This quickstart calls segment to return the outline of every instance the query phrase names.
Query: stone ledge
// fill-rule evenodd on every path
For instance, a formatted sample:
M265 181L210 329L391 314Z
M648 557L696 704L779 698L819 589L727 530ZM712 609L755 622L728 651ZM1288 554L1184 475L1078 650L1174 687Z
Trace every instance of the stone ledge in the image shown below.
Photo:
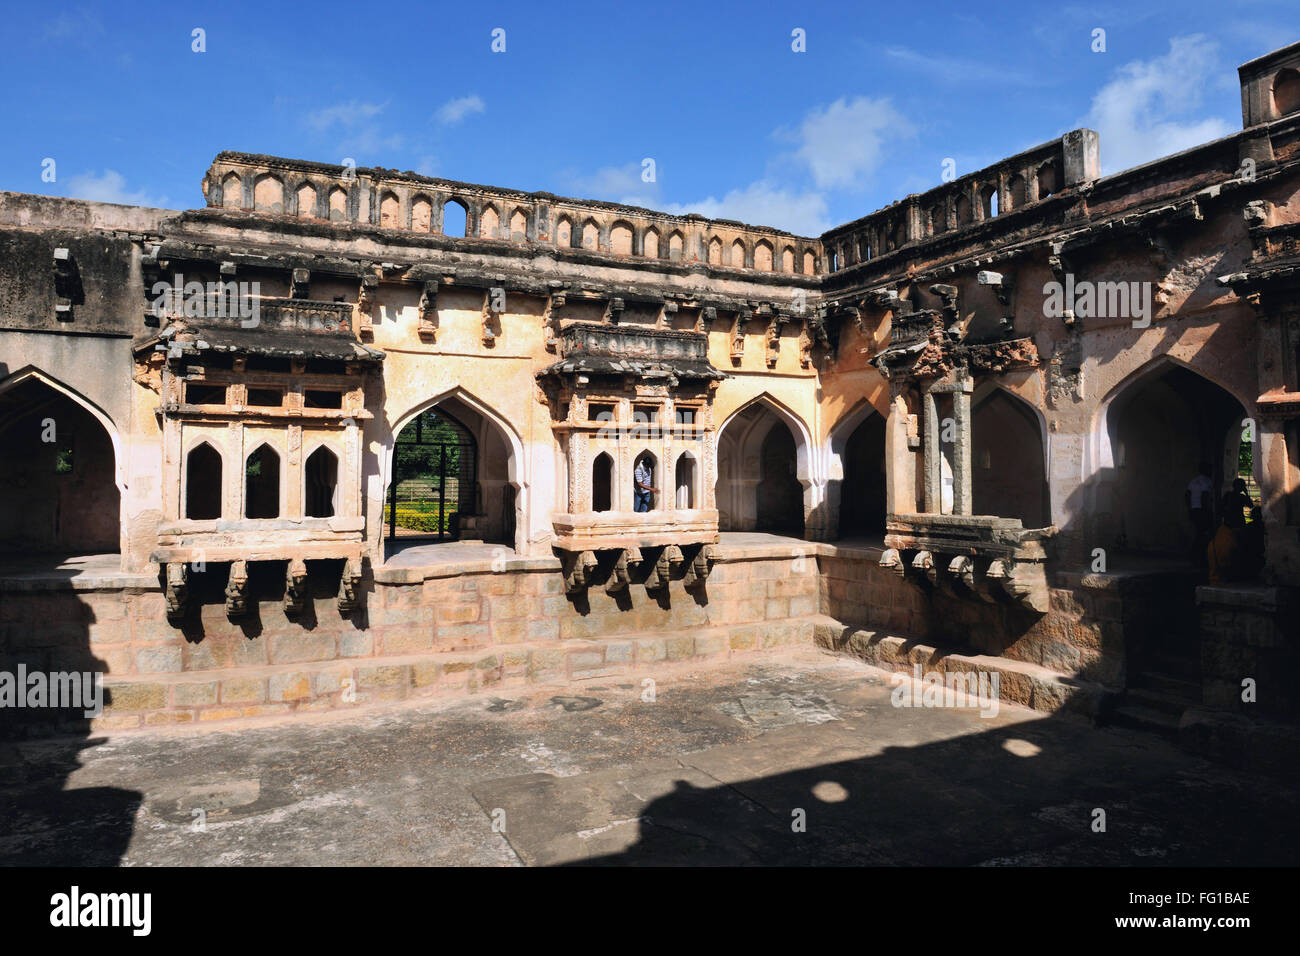
M609 638L495 645L472 651L448 651L394 656L271 665L105 679L104 686L117 701L91 722L91 730L129 730L150 727L269 718L302 712L355 709L359 706L544 682L572 682L629 675L649 668L721 660L811 640L813 629L811 617L768 623L705 628L689 633L638 632Z
M1079 679L1043 666L1002 657L955 653L908 638L879 631L855 628L822 615L814 622L814 641L826 650L849 655L886 670L910 673L917 664L925 671L965 673L986 672L999 674L999 696L1001 700L1043 712L1070 711L1095 719L1117 695L1115 691L1093 682Z

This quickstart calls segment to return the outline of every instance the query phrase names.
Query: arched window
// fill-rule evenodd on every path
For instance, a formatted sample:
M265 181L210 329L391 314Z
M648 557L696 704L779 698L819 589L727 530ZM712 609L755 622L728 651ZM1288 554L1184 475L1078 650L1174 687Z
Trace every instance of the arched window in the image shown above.
M326 518L335 516L338 511L338 458L328 447L320 446L307 459L304 471L305 486L304 491L305 515L309 517Z
M805 251L803 259L803 274L811 275L815 273L815 255L810 251Z
M399 228L403 225L400 215L400 202L397 196L391 192L386 192L381 196L379 225L384 228Z
M999 214L999 198L997 189L994 187L987 187L982 194L982 207L984 218L987 219L995 217Z
M431 231L432 223L432 201L423 195L414 199L411 206L411 227L413 231L426 233Z
M647 451L642 453L636 460L633 477L633 494L634 512L645 512L659 509L659 491L649 489L658 489L657 481L658 475L657 461L654 455Z
M278 213L283 211L283 185L278 178L269 174L265 174L255 179L254 190L254 206L257 211Z
M194 520L213 520L221 517L222 507L222 460L220 454L209 444L205 442L193 448L187 455L185 475L185 517Z
M744 268L746 263L746 251L745 246L742 240L738 239L733 242L731 249L731 258L730 265L734 268Z
M347 194L342 187L336 186L330 189L328 214L331 221L345 221L347 217Z
M684 249L684 239L682 233L675 231L670 234L669 241L669 260L676 261L683 259Z
M1300 109L1300 74L1297 70L1288 68L1280 71L1274 78L1273 90L1274 106L1279 117L1295 112Z
M1043 199L1057 191L1058 187L1055 164L1049 162L1042 165L1038 170L1037 174L1038 198Z
M966 194L962 193L958 198L956 202L957 223L959 227L967 225L972 222L972 208L970 200Z
M251 519L267 519L280 517L280 457L270 446L262 444L247 457L245 468L245 517Z
M315 218L317 195L316 189L310 183L302 183L296 192L297 216L305 218Z
M659 249L659 234L655 229L651 228L646 231L643 242L643 255L650 258L658 258L660 254Z
M722 241L716 236L710 239L707 247L708 257L708 263L719 266L722 262Z
M773 267L773 253L771 245L764 241L759 243L755 246L754 253L754 268L758 270L771 271Z
M595 458L592 468L592 510L596 512L606 512L612 510L613 488L613 473L614 465L613 460L608 453L602 452Z
M527 217L523 210L517 208L512 214L510 220L510 238L512 241L521 242L525 241L527 236Z
M468 213L466 204L456 199L447 199L443 209L443 215L442 234L451 237L462 237L466 235Z
M787 246L783 249L781 260L781 270L786 273L793 273L795 264L795 254L792 247Z
M632 255L632 228L625 222L616 222L610 230L610 251L615 254L622 255Z
M500 218L495 206L488 205L483 208L480 216L479 233L480 237L496 239L500 237Z
M231 172L222 179L222 207L228 209L242 209L242 183L238 174Z
M675 486L676 490L675 507L682 510L695 509L696 464L694 458L687 453L683 453L677 460L675 472Z
M599 228L594 219L589 219L583 224L582 237L582 244L583 248L594 251L599 249Z
M557 245L562 248L567 248L571 247L573 230L572 221L566 216L562 216L557 221L555 235Z
M1007 208L1012 210L1022 208L1028 200L1027 193L1027 187L1025 179L1021 175L1016 175L1008 182L1008 196L1009 200Z

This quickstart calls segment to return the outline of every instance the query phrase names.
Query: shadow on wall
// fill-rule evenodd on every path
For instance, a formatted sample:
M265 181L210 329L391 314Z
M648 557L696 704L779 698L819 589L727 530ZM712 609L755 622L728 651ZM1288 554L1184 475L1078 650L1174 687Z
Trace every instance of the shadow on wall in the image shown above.
M115 593L97 604L89 597L77 601L71 596L83 593L65 589L50 591L14 590L11 584L0 593L0 674L28 676L28 689L34 689L30 675L76 675L83 696L71 706L9 709L0 713L0 866L114 866L126 855L143 793L120 787L70 787L82 751L105 743L104 737L93 737L85 706L93 702L92 675L108 672L108 664L91 652L92 631L128 625L126 621L102 620L121 599ZM24 559L22 571L56 587L80 572L66 567L63 555L41 555ZM77 821L76 841L58 838L70 821ZM112 694L104 688L102 705L112 703ZM41 736L40 741L23 741L28 736Z

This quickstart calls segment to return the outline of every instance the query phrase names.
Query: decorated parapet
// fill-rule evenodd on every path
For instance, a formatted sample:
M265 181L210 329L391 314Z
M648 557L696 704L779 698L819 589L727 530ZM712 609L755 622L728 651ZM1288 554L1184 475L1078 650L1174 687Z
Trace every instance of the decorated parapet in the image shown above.
M572 323L557 334L558 360L538 374L550 404L554 429L568 467L568 508L554 515L555 545L564 564L567 590L574 593L601 579L612 592L628 587L634 576L650 590L665 587L677 568L689 586L707 578L713 546L718 540L718 514L713 496L716 475L712 399L717 383L728 376L709 364L705 333L644 327Z
M1039 615L1049 610L1045 541L1052 535L1054 529L1024 529L1019 519L986 516L925 514L893 515L887 524L885 546L879 565L923 588L941 590L955 597L975 599L990 603L1013 603Z

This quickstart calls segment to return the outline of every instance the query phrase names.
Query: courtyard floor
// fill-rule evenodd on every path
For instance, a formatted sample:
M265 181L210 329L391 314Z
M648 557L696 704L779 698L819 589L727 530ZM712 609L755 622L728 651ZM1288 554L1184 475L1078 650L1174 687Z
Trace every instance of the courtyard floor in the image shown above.
M1294 864L1300 860L1299 795L1276 783L1190 757L1154 737L1004 706L990 719L973 710L894 707L888 673L804 646L708 668L657 673L652 702L639 679L611 679L340 714L306 716L271 725L0 744L0 865L689 864L1050 864L1193 865ZM1094 831L1097 809L1105 812L1105 832Z

